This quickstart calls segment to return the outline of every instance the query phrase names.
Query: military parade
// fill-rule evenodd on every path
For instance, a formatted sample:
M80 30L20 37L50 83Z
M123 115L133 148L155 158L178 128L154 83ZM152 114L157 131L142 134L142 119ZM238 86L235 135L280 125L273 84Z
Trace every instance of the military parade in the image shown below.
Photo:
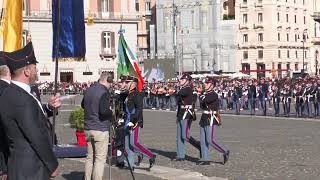
M320 8L318 0L280 0L274 1L252 0L195 0L134 0L0 0L0 180L162 180L278 179L317 180L320 176L319 152L320 136L320 70L319 66L320 38Z

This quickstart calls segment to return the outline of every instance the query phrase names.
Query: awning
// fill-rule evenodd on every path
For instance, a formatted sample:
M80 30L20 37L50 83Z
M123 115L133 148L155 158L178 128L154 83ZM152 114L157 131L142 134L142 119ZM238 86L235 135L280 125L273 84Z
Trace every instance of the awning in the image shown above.
M286 72L290 70L288 69L276 69L272 70L268 69L261 69L259 70L241 70L239 71L243 73L254 72L259 72L257 73L262 72L273 72L271 71L277 72L281 71L282 72Z
M60 69L60 73L72 73L74 71L71 69Z

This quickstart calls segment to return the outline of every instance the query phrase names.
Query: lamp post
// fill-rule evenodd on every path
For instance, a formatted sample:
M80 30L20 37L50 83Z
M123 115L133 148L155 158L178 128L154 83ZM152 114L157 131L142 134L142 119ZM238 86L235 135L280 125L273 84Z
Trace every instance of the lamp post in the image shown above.
M303 37L302 36L302 41L301 41L303 45L303 65L301 73L303 77L304 76L305 70L305 43L308 38L308 36L307 32L304 31L302 35Z
M319 54L318 50L316 50L316 54L315 61L316 71L315 75L318 75L318 54Z

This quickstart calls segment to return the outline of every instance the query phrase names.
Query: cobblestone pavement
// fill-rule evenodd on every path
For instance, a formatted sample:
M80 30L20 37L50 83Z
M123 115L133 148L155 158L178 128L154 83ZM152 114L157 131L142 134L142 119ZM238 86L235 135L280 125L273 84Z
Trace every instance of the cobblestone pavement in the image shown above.
M213 176L231 179L279 179L283 180L288 179L319 179L320 175L320 154L318 153L320 149L320 121L316 119L309 119L281 118L267 117L223 115L222 119L223 123L222 127L217 129L217 140L231 150L230 161L224 166L220 164L222 157L215 151L211 149L210 154L214 162L207 166L198 166L196 163L199 157L199 153L187 143L186 147L187 161L183 162L172 162L171 159L175 157L175 153L176 145L175 141L176 133L176 125L175 112L144 110L144 117L145 125L142 131L141 138L141 142L158 154L157 159L157 165L186 170L199 172L206 176L213 177ZM68 121L69 113L76 107L72 105L64 105L59 112L57 123L57 132L60 143L75 143L76 139L73 130L69 128ZM70 160L61 160L63 171L69 173L73 171L77 173L83 172L83 165L69 165ZM193 124L190 134L199 140L199 127L198 121ZM79 100L76 100L75 104L79 104ZM66 177L64 173L60 178ZM147 159L143 161L147 164Z

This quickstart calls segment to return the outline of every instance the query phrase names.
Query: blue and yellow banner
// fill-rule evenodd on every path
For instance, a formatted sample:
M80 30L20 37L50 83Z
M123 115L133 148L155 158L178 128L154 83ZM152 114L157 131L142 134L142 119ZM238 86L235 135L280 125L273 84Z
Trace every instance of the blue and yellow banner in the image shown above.
M62 59L85 59L86 49L85 32L84 9L84 4L83 0L60 0L60 22L57 23L58 11L57 0L52 0L52 10L53 36L53 40L52 57ZM56 45L57 27L58 23L60 24L59 31L59 48L56 54Z

